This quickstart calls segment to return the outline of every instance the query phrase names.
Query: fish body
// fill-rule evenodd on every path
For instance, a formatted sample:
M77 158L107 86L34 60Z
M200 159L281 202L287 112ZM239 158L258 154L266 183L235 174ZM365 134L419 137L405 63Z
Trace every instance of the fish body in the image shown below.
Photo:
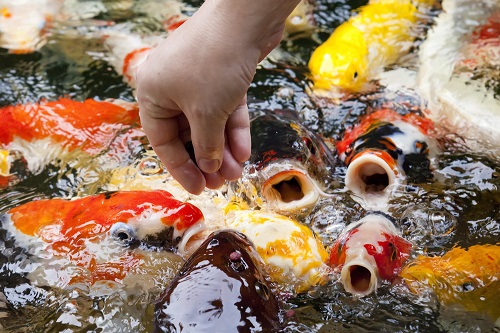
M252 241L265 264L265 268L272 280L287 289L297 292L302 292L325 282L328 271L326 264L328 254L323 244L308 227L288 217L272 212L268 212L261 210L253 210L237 209L227 206L226 223L227 227L243 233Z
M141 274L141 265L147 258L147 251L142 255L137 253L148 248L182 252L189 238L204 227L203 216L200 210L193 205L176 200L171 194L165 191L149 191L109 192L73 200L55 199L32 201L10 209L2 217L2 226L15 241L16 246L26 249L33 257L34 262L42 263L40 272L33 274L39 280L45 278L45 283L62 288L78 283L90 286L103 281L123 282L128 274ZM56 266L60 271L53 273Z
M251 120L250 126L252 141L252 150L250 159L245 167L243 179L238 183L243 190L250 184L254 186L246 193L247 197L256 197L255 202L262 202L280 212L292 212L312 207L324 193L323 192L331 181L331 170L335 163L328 148L320 137L301 124L297 114L290 110L274 110L256 114Z
M155 332L233 332L269 332L276 331L282 326L283 322L280 305L272 286L267 280L261 266L262 264L250 241L242 234L229 230L222 230L214 233L195 251L182 267L176 276L164 291L155 307Z
M404 263L409 257L412 245L402 237L400 233L389 219L379 214L371 214L352 224L347 226L333 245L330 252L330 266L335 269L340 269L342 283L347 292L357 295L368 295L377 289L382 280L394 281L398 275Z
M429 5L429 1L391 0L372 1L365 6L361 7L358 13L335 29L331 36L312 53L308 65L313 78L315 88L328 90L335 87L350 91L361 91L367 82L371 80L386 67L394 63L409 50L415 37L412 30L418 21L418 17L422 8Z
M500 150L497 144L500 140L500 84L498 78L500 74L500 5L498 1L444 0L442 4L444 10L437 18L425 41L421 45L419 53L420 64L417 80L419 90L429 102L430 117L449 131L458 134L472 151L487 154L498 160L500 156Z
M0 0L0 48L8 49L12 53L31 53L41 48L46 42L47 25L58 15L63 5L63 0L18 0L14 1L8 0Z
M415 293L420 293L429 288L435 293L439 301L447 306L459 304L468 311L488 313L495 322L500 318L500 309L497 304L500 296L500 245L473 245L467 249L455 247L442 256L419 256L402 270L401 275L409 289Z
M397 185L406 183L408 178L422 181L432 177L432 161L438 149L437 143L433 137L434 126L432 121L415 113L408 113L404 116L388 108L382 108L367 115L356 125L351 129L347 130L342 140L336 143L337 150L340 158L347 167L345 181L348 188L367 205L379 208L384 206Z
M2 175L7 175L11 167L14 152L20 152L22 156L27 162L28 169L33 173L39 173L42 168L53 160L60 157L65 153L81 151L91 156L99 154L109 147L118 135L139 126L139 120L138 109L135 103L114 100L98 102L92 99L88 99L82 102L63 98L56 101L45 101L37 103L9 106L0 108L0 117L2 121L0 125L0 148L3 152L0 156L0 165L2 165Z

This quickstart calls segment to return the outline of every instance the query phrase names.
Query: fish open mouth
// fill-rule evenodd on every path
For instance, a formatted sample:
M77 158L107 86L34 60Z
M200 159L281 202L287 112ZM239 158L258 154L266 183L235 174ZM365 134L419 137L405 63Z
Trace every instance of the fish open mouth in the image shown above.
M298 210L304 208L310 207L316 203L319 197L319 192L317 187L313 180L304 172L297 170L287 170L278 172L265 181L263 187L262 194L269 203L279 209L288 211L293 210Z
M341 280L345 290L351 294L363 296L370 294L378 287L378 273L375 262L371 262L370 257L366 257L361 255L350 259L346 258L346 262L341 271Z
M345 179L346 187L350 189L355 195L361 198L367 203L376 205L386 203L389 198L391 190L396 185L400 183L399 180L400 171L387 153L383 152L363 152L352 161L348 166ZM389 158L391 162L387 162Z

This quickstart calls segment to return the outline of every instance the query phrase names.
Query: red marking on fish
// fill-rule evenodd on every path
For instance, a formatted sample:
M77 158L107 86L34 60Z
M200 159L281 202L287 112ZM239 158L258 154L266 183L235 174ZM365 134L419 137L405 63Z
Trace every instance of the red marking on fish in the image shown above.
M133 65L137 65L136 63L138 58L142 58L142 53L151 51L151 47L145 47L143 48L138 49L131 51L133 52L128 53L124 59L123 67L122 70L123 74L128 81L129 82L135 81L135 79L129 72L131 66Z
M125 250L118 261L98 263L93 255L86 250L86 243L94 241L101 234L109 232L113 225L120 223L130 224L132 222L140 227L149 222L141 219L142 214L152 214L159 219L166 229L171 228L182 234L186 229L203 220L203 214L198 208L191 204L178 201L168 192L161 190L154 191L137 191L105 193L73 200L58 199L40 200L27 203L11 209L8 213L16 230L25 235L36 237L44 241L49 246L43 252L67 258L71 263L89 270L90 275L72 277L71 283L84 281L92 284L99 280L121 281L127 273L133 271L138 266L141 256L131 251Z
M343 140L337 142L336 147L339 155L345 152L354 141L369 130L373 126L384 121L386 122L403 121L412 125L419 129L419 131L425 135L430 135L434 127L433 122L429 119L413 113L409 113L405 115L401 115L393 110L386 108L384 108L373 112L362 118L359 124L358 124L351 129L347 130Z
M376 263L380 278L391 281L397 277L402 268L403 263L409 258L412 244L401 237L397 235L388 233L381 231L379 235L373 237L372 240L369 236L366 242L362 245L366 250L369 255L373 257ZM354 235L362 231L358 228L354 228L339 238L334 244L331 249L329 262L331 267L336 268L340 268L345 264L348 250L351 248L350 242Z
M168 32L172 32L178 28L187 21L187 17L186 19L182 19L180 15L176 15L164 21L163 25L165 30Z

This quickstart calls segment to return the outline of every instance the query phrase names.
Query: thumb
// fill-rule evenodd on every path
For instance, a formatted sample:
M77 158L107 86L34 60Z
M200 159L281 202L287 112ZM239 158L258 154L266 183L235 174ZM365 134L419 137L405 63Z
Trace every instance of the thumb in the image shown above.
M205 173L211 173L215 172L220 168L222 164L225 141L225 128L228 118L227 114L222 112L218 114L212 114L212 116L199 116L194 119L189 119L191 131L191 138L198 167Z

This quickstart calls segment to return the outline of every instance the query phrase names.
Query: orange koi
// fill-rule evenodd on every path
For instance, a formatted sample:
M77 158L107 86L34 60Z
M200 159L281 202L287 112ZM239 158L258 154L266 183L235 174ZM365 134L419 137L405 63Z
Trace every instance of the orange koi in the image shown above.
M33 201L10 209L2 218L3 226L14 239L17 245L26 248L41 261L48 260L63 262L62 269L70 272L64 281L54 281L56 285L63 286L80 282L92 285L98 281L106 280L120 282L130 273L137 273L144 259L142 255L133 250L134 246L146 250L148 246L159 249L182 252L187 242L191 236L204 228L204 220L202 212L194 205L178 201L168 192L162 190L152 191L111 192L80 198L75 200L55 199ZM72 271L72 267L79 268Z
M401 275L409 289L415 293L420 293L427 289L433 290L440 302L446 305L459 304L469 311L486 313L491 316L494 321L500 318L500 309L498 305L498 298L500 294L500 245L475 245L466 249L459 247L454 248L442 256L429 257L425 256L419 256L402 270Z
M139 120L138 109L135 103L113 100L101 102L89 99L82 102L62 98L56 101L45 101L38 103L10 106L0 108L0 117L2 121L0 125L0 156L1 176L9 175L10 166L9 151L19 151L27 161L28 167L31 172L37 172L45 165L63 152L71 152L79 149L91 155L95 155L108 148L117 135L124 130L139 126ZM36 154L37 145L48 147L44 155Z

